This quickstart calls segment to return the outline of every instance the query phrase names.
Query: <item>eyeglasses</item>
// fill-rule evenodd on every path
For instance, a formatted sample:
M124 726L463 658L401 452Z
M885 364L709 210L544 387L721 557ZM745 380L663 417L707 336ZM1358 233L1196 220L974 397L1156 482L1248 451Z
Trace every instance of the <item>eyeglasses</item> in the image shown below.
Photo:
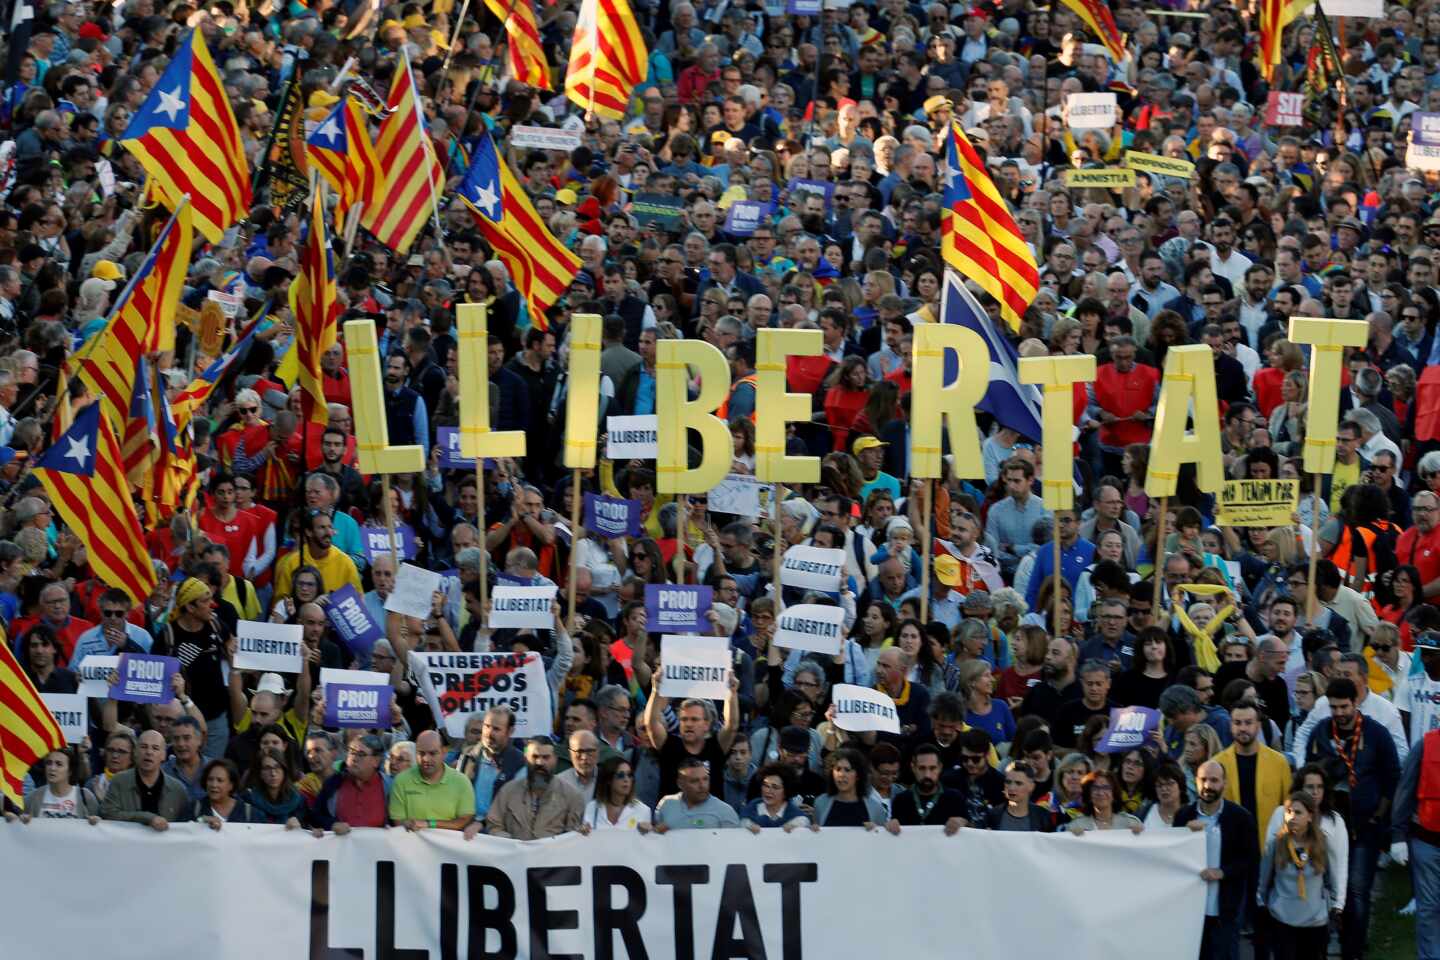
M108 746L105 751L107 754L114 755L128 755L132 753L131 748L120 746Z
M244 407L238 408L241 413L249 414L258 412L259 408L255 406Z
M128 611L124 610L102 610L102 618L107 619L123 619L128 616Z
M352 749L346 752L348 757L357 759L370 758L379 758L380 754L375 753L365 750L358 750Z

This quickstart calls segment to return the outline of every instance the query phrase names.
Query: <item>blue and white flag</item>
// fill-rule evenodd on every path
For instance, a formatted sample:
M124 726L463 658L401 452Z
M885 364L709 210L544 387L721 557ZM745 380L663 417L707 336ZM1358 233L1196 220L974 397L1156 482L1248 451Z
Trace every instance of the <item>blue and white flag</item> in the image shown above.
M989 387L977 407L995 418L1001 425L1012 429L1035 442L1042 440L1041 416L1042 404L1041 392L1034 385L1022 384L1018 377L1018 353L965 286L959 274L947 268L941 304L941 322L963 325L976 332L987 345L990 354ZM958 358L952 349L945 351L944 383L949 386L958 376Z

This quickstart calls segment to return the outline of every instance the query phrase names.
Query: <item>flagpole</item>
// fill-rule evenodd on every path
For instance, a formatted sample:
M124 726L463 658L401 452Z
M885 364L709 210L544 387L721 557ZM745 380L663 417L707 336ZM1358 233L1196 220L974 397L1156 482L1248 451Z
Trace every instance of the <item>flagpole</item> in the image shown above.
M921 518L922 541L922 561L920 599L920 620L922 625L929 623L930 587L930 567L933 548L933 537L931 533L933 510L934 478L927 478L925 482L923 507L924 511Z
M580 530L582 498L581 489L581 471L578 467L572 469L571 541L568 587L568 630L572 637L576 634L576 600L577 590L576 581L578 569L578 549L581 538Z
M481 551L479 581L482 617L488 609L488 571L490 552L486 541L487 533L485 514L484 457L476 456L475 461L477 500L477 524Z
M686 543L685 532L688 527L688 517L689 505L688 494L680 494L677 503L678 510L675 536L677 545L673 564L676 584L681 584L685 582L684 572L685 568L684 548Z
M424 116L420 109L420 103L412 69L407 50L402 47L402 55L416 115L417 128L427 159L438 163L425 123ZM426 180L432 203L432 215L437 235L437 242L442 250L448 255L439 214L439 200L431 171L426 171Z
M1168 497L1161 497L1155 539L1152 575L1154 579L1153 596L1153 616L1158 618L1161 612L1163 591L1163 546L1165 541L1168 510Z
M449 68L455 47L459 40L460 32L470 4L470 0L463 0L460 12L455 25L441 70L441 78L444 79Z
M781 577L783 546L783 530L780 507L782 494L781 483L777 482L773 485L771 504L774 532L773 559L773 570L775 613L777 617L782 612L783 606L781 584Z
M347 213L344 237L344 260L348 267L353 245L364 210L364 200L355 202Z

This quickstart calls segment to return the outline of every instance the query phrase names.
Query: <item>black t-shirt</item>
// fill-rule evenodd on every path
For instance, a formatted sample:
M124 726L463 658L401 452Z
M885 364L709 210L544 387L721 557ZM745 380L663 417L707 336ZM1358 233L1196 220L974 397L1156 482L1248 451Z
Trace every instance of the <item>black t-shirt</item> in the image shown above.
M137 770L135 781L141 805L142 810L148 813L159 815L160 811L160 801L163 793L164 775L158 775L153 785L147 786Z
M1059 709L1056 721L1052 729L1052 736L1056 745L1068 747L1076 746L1087 722L1093 717L1098 716L1108 717L1113 704L1108 701L1100 707L1091 709L1081 699L1064 703Z
M952 817L965 817L967 812L963 796L956 790L942 788L937 795L927 799L918 798L916 790L912 788L897 795L892 802L892 817L904 826L931 825L942 825Z
M677 776L680 764L686 757L697 756L706 762L710 771L712 784L718 784L723 775L726 759L726 754L719 745L716 735L712 734L706 739L700 752L694 755L689 752L678 734L672 734L667 737L663 746L658 752L660 771L660 784L659 795L663 797L678 792Z
M826 828L833 827L862 827L868 821L868 814L866 804L862 801L844 801L836 799L832 804L824 825Z
M1018 712L1022 716L1033 715L1041 717L1053 731L1060 708L1067 701L1078 700L1081 694L1081 688L1079 682L1072 682L1063 689L1057 689L1052 683L1043 681L1030 688Z
M1235 753L1238 775L1240 804L1254 816L1258 816L1257 811L1258 803L1256 793L1256 774L1258 754L1246 755Z
M1290 715L1290 699L1287 685L1281 677L1277 676L1269 680L1258 682L1251 680L1262 703L1264 716L1282 726ZM1223 664L1214 676L1214 686L1217 702L1227 685L1237 679L1250 679L1246 673L1247 662L1232 662Z
M1173 683L1173 678L1169 676L1155 678L1139 673L1126 671L1115 676L1112 697L1121 706L1141 706L1156 710L1161 692Z

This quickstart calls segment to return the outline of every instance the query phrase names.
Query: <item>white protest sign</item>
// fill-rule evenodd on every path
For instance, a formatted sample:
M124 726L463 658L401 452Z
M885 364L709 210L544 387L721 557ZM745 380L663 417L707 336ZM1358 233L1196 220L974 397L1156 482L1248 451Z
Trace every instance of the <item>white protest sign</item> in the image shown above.
M67 744L81 743L88 733L88 698L83 694L41 693L43 701L52 714L63 733Z
M582 135L579 129L571 130L530 125L517 125L511 128L507 138L510 144L520 147L570 152L582 144Z
M384 606L384 610L423 620L428 618L433 608L433 593L441 588L442 574L403 562L396 576L393 589Z
M1117 108L1117 99L1115 93L1104 92L1100 93L1070 93L1066 100L1068 124L1071 129L1108 129L1114 126Z
M1408 146L1406 156L1406 165L1409 169L1428 172L1440 170L1440 146L1419 143L1412 141Z
M817 604L797 604L784 608L778 617L773 641L777 646L832 655L840 651L843 638L842 634L845 610L840 606Z
M900 731L899 719L893 699L879 690L848 684L836 684L833 689L834 723L838 728L853 732L885 732L899 735Z
M727 699L729 693L729 680L731 673L730 643L725 638L666 634L662 636L661 655L662 673L660 695L667 698Z
M491 608L488 625L492 628L521 628L548 629L553 626L554 620L551 607L557 592L556 585L520 586L502 584L495 586L491 592Z
M425 698L436 715L436 720L452 737L463 738L467 721L494 707L507 706L515 715L514 737L521 739L552 733L551 697L543 660L537 652L526 653L419 653L414 656L423 665L417 672Z
M1381 18L1385 17L1384 0L1324 0L1324 12L1329 18L1342 17Z
M707 495L707 509L713 513L722 513L751 518L766 518L770 516L769 503L772 487L752 475L738 474L729 474L725 479L710 490Z
M320 684L323 689L326 684L331 682L340 683L374 685L378 686L391 684L391 676L387 673L372 671L322 667L320 671Z
M218 303L227 318L232 319L238 314L243 306L243 297L238 294L232 294L217 290L211 290L208 294L208 299Z
M606 457L611 460L654 459L658 458L658 417L654 415L614 416L607 418Z
M107 679L112 672L118 671L119 657L115 655L103 656L91 655L86 657L75 670L80 683L79 692L87 697L108 698L110 685Z
M303 667L303 627L298 624L281 624L242 620L237 623L237 643L234 661L235 669L297 675Z
M842 549L822 548L805 545L794 545L786 550L782 561L781 576L782 586L833 593L839 592L844 572L844 553Z

